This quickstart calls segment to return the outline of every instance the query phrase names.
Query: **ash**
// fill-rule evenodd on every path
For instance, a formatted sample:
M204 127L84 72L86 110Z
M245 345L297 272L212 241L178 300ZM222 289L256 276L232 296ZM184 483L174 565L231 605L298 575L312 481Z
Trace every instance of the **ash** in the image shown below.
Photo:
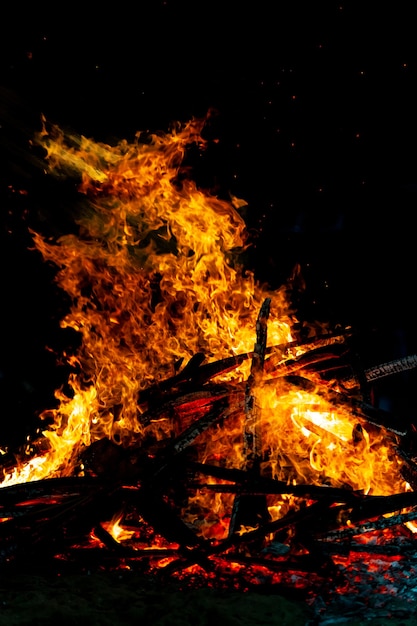
M387 545L351 543L348 556L332 556L343 582L337 586L328 581L318 593L314 594L308 602L313 611L314 617L308 626L330 626L334 624L371 623L375 620L392 620L417 619L417 553L415 541L401 536L393 538Z

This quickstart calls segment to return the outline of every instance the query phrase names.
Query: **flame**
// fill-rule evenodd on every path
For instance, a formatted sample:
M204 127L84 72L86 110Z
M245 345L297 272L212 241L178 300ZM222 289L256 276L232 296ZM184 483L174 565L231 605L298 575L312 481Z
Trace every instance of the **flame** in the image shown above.
M404 490L406 484L398 476L399 467L386 436L380 432L368 432L365 427L361 428L361 437L359 441L353 436L359 421L349 412L335 407L327 400L314 394L301 391L295 391L286 385L278 384L272 389L264 389L260 400L261 406L264 445L268 448L271 461L273 477L286 482L320 484L329 484L340 487L348 487L368 493L386 494ZM393 485L388 484L390 479L395 481Z
M124 528L121 524L123 518L123 514L119 513L112 518L109 522L102 522L103 527L117 542L126 541L130 539L135 535L135 531Z
M32 231L35 249L57 268L56 283L70 298L71 306L60 325L75 330L81 339L76 355L66 356L72 369L67 391L57 390L58 408L45 411L44 416L52 424L43 431L44 449L31 460L22 459L13 471L5 473L1 486L74 473L81 450L104 437L122 446L139 446L146 436L163 439L172 435L172 425L168 419L141 424L138 396L142 390L175 374L179 363L186 363L197 353L203 353L208 362L254 350L254 323L264 298L271 298L271 313L268 322L268 345L275 346L291 341L297 318L288 301L286 286L274 291L258 284L252 272L240 264L241 254L248 244L247 228L239 210L246 204L238 198L222 199L196 186L184 164L190 145L203 152L208 144L202 137L205 119L174 125L168 133L138 133L134 140L107 145L82 136L70 135L43 120L43 128L36 140L44 149L46 174L76 177L81 201L75 223L76 231L52 240ZM262 469L266 474L289 483L328 484L362 490L367 493L390 494L404 489L398 462L383 434L361 425L361 440L352 437L359 420L315 393L296 390L278 378L271 384L258 383L254 389L256 406L261 418L261 443L267 458ZM240 467L243 461L242 416L235 414L198 439L197 447L203 461L221 459L225 466ZM227 533L225 511L230 510L231 495L205 493L203 489L189 500L185 514L207 536ZM250 360L223 376L224 380L244 382L249 376ZM272 516L281 515L294 504L295 498L285 497L271 505ZM287 357L278 352L276 359Z

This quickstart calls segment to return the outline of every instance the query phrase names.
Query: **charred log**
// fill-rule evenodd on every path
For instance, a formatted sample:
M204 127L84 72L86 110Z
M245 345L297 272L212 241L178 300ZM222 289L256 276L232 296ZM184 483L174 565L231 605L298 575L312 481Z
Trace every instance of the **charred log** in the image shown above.
M245 417L243 438L244 444L244 454L246 462L246 469L254 478L260 475L260 465L262 458L262 447L260 441L260 422L259 409L256 405L256 386L261 382L263 375L267 341L267 321L269 316L271 299L267 298L263 303L259 312L256 324L256 341L253 354L250 374L245 387ZM260 494L245 495L241 493L236 495L233 506L229 528L229 533L233 534L239 531L242 526L256 526L270 520L268 508L265 496Z

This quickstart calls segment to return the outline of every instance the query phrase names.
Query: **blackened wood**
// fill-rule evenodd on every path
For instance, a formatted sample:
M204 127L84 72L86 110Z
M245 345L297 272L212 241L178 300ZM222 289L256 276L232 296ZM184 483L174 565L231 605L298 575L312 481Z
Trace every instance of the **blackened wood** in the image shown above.
M33 481L7 486L0 487L0 507L12 506L18 504L21 506L26 502L59 498L65 498L71 496L79 496L88 494L92 490L103 487L104 483L98 479L87 477L59 477L57 478L46 478L41 480Z
M364 371L365 376L368 382L372 382L378 380L387 376L391 376L395 374L417 368L417 355L410 355L405 357L381 364L370 367Z
M415 460L411 457L409 453L402 449L399 445L396 449L398 456L405 462L400 471L402 476L410 485L414 491L417 491L417 464Z
M360 543L352 542L348 536L347 540L340 541L336 540L328 541L328 542L320 540L322 547L322 549L330 554L339 554L347 556L351 553L365 553L371 557L375 555L389 557L397 555L404 556L410 556L414 557L415 553L415 544L413 540L396 544L394 540L388 543L376 544L368 542L366 543Z
M361 535L378 530L384 530L393 526L401 525L417 519L417 510L413 510L406 513L402 513L388 517L381 517L371 522L368 522L354 526L350 526L346 528L337 529L330 531L323 537L319 540L325 542L332 542L337 541L351 537Z
M179 544L179 551L183 557L187 558L193 548L194 562L201 566L207 571L212 570L212 564L207 558L203 549L205 544L205 540L199 537L186 525L175 511L163 499L146 488L139 489L137 500L138 509L146 522L150 524L156 533L160 534L169 541Z
M250 372L245 389L245 413L243 437L245 464L247 470L254 477L259 476L262 451L261 441L259 409L256 405L256 387L262 380L267 343L267 323L270 311L271 298L266 298L261 306L256 323L256 342L254 348ZM270 519L266 497L258 494L246 495L240 493L235 496L229 527L229 533L233 534L240 531L240 527L245 526L253 527L264 523Z
M110 497L114 488L109 486L104 488L92 491L87 495L77 496L62 504L57 504L35 511L29 511L26 515L8 520L0 524L0 557L7 561L14 559L24 558L29 554L55 551L59 552L71 532L86 534L98 524L102 515L108 514L111 501Z
M195 463L191 465L196 471L224 480L236 481L238 484L205 485L206 488L225 493L238 491L265 490L265 493L274 494L290 494L320 501L329 501L330 503L345 502L348 506L331 507L330 511L326 511L326 520L321 519L319 515L309 530L319 536L324 532L328 535L331 531L326 529L338 527L343 523L342 519L359 520L364 520L377 517L403 509L417 506L417 493L413 492L400 493L389 496L366 496L361 492L350 491L346 489L308 485L289 485L273 479L266 479L260 478L251 481L243 470L222 468ZM391 519L393 524L401 523L392 518L386 518L388 528ZM409 515L411 520L417 517L416 513L413 511L404 515ZM344 528L341 533L345 533ZM335 530L336 534L340 530Z
M194 389L185 394L183 390L171 394L162 401L157 407L153 407L143 412L138 418L141 424L145 426L159 419L164 419L169 415L172 419L178 410L182 413L187 413L197 412L205 407L208 407L217 401L223 398L229 398L230 405L244 393L242 384L237 383L229 384L208 385L200 388L196 386Z
M410 492L399 493L391 495L381 496L365 496L352 510L350 518L351 521L358 521L370 519L382 515L393 513L403 509L417 506L417 493L409 491Z
M255 389L262 379L263 373L267 341L267 323L270 311L271 298L266 298L261 307L256 323L256 341L253 354L250 374L247 381L245 391L245 417L244 440L244 453L247 467L251 467L259 462L261 453L259 414L259 410L256 405Z
M194 422L178 436L172 440L170 440L153 462L154 470L152 479L164 472L175 456L182 452L195 441L195 439L211 426L223 419L240 413L241 409L230 408L228 400L223 398L212 405L209 411L200 418Z
M282 376L302 370L317 372L319 374L327 373L331 371L347 369L351 367L347 355L348 353L345 345L336 344L331 352L326 345L325 350L321 347L305 352L296 357L283 360L273 355L266 360L264 369L265 373L271 376ZM334 349L336 348L343 350L341 354Z
M246 470L238 468L225 468L210 464L187 461L187 466L191 471L222 480L230 481L230 484L220 484L206 485L207 488L214 491L234 493L240 489L244 490L259 489L262 493L277 494L290 494L314 500L319 499L329 500L341 503L361 503L363 496L363 491L355 491L342 488L314 485L306 485L302 484L294 485L276 479L259 476L254 477Z
M242 544L249 545L267 535L291 527L295 527L297 536L304 537L310 532L317 540L323 533L319 533L318 526L322 530L327 527L336 527L340 525L338 521L344 510L352 513L352 519L359 518L365 519L372 516L378 516L415 505L417 501L417 494L410 492L402 494L396 494L392 496L364 496L364 500L360 506L347 509L331 506L331 502L316 502L287 515L280 519L269 522L255 529L239 534L235 534L213 546L209 551L205 550L206 556L223 553L233 547L237 547ZM168 566L173 571L185 567L184 563L173 563ZM188 562L192 555L188 555Z
M404 509L415 507L417 506L417 493L413 492L405 492L387 496L364 496L358 503L331 507L326 513L325 519L318 516L310 522L309 528L309 532L317 538L327 536L330 531L348 528L348 524L359 524L363 522L372 521L384 515L399 513Z
M102 479L117 481L120 486L124 484L133 484L138 481L145 485L161 486L166 478L166 471L170 472L173 464L177 462L181 453L194 443L197 438L208 429L220 421L242 414L244 403L243 395L239 393L225 396L221 394L215 401L212 397L198 396L199 409L206 408L202 416L194 421L177 436L157 443L145 449L124 449L107 439L100 440L92 444L83 454L83 461L87 470L91 470Z
M218 375L226 373L236 368L246 360L251 357L251 353L245 353L243 354L229 357L195 368L190 369L186 367L178 374L170 378L149 387L141 391L138 396L138 406L148 404L151 412L161 403L165 403L168 399L194 392L203 386L212 378Z
M181 559L174 561L166 566L165 571L171 574L189 566L196 562L194 558L200 558L200 552L203 548L206 558L224 553L234 548L238 548L243 545L247 547L253 545L256 547L256 552L258 552L259 542L269 535L290 527L294 527L302 522L306 524L311 520L315 518L318 513L323 514L323 503L316 502L294 512L290 512L281 519L270 521L255 529L240 533L229 534L227 538L218 542L211 546L207 543L194 553L191 549L185 560ZM330 510L327 502L324 509Z
M417 355L410 355L395 360L375 365L365 369L361 366L360 361L358 356L356 356L356 363L352 361L354 373L353 375L343 377L340 382L345 388L353 387L360 388L363 399L369 402L371 394L371 387L373 383L383 378L414 369L417 367Z
M359 497L356 492L351 492L346 489L342 489L309 485L289 485L285 483L276 482L261 479L250 479L241 484L230 484L190 483L190 488L195 489L212 491L216 493L224 493L237 494L246 496L259 495L280 495L289 494L310 499L314 499L327 500L343 502L353 502Z
M138 405L143 405L147 403L154 408L160 403L165 401L165 396L177 393L185 394L205 384L214 377L224 374L238 367L247 360L253 358L254 352L252 351L217 360L213 362L201 364L203 359L200 353L194 356L181 372L163 381L157 383L141 391L138 395ZM328 333L300 340L294 340L278 345L265 348L265 354L272 354L273 359L267 366L272 368L277 359L276 352L280 361L284 358L285 353L294 348L303 347L305 352L345 342L350 335L350 330L344 332Z

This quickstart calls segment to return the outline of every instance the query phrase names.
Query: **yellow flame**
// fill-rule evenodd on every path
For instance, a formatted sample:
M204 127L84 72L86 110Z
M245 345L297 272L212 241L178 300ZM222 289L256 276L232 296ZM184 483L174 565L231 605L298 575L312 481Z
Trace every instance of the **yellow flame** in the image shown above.
M191 144L204 151L206 144L201 135L205 120L193 120L166 133L138 133L134 141L108 145L67 133L45 122L37 140L46 151L46 167L49 175L76 176L79 183L80 205L75 223L79 231L52 241L33 231L33 243L45 260L57 266L56 283L70 298L71 306L61 325L75 330L82 338L76 355L68 356L68 363L77 371L68 380L69 396L57 390L58 408L44 412L52 423L43 433L47 446L40 456L22 462L3 479L2 486L74 472L81 449L104 437L124 446L139 445L145 435L169 437L173 427L168 419L141 425L138 393L176 373L178 364L201 352L210 361L254 350L256 316L265 297L271 298L271 311L268 323L268 343L272 347L292 340L296 316L288 300L286 286L273 291L257 283L252 272L240 264L240 254L247 245L248 235L240 210L245 201L232 197L226 201L198 188L182 165ZM293 390L277 378L274 385L258 385L255 402L260 414L262 446L268 457L263 468L266 474L287 482L343 485L373 493L392 493L404 488L398 464L381 432L370 432L363 423L363 436L359 442L351 436L358 420L344 410L336 409L316 394ZM243 411L198 438L197 447L203 461L219 459L228 467L241 466L243 458ZM223 517L231 496L200 493L190 499L187 515L202 518L202 510L224 530ZM243 383L249 375L250 359L221 379ZM284 499L270 509L281 512L292 501ZM207 530L207 517L200 524Z
M113 517L111 521L102 523L103 528L117 541L120 542L127 541L133 537L136 532L122 527L121 523L123 519L123 514L121 513Z

